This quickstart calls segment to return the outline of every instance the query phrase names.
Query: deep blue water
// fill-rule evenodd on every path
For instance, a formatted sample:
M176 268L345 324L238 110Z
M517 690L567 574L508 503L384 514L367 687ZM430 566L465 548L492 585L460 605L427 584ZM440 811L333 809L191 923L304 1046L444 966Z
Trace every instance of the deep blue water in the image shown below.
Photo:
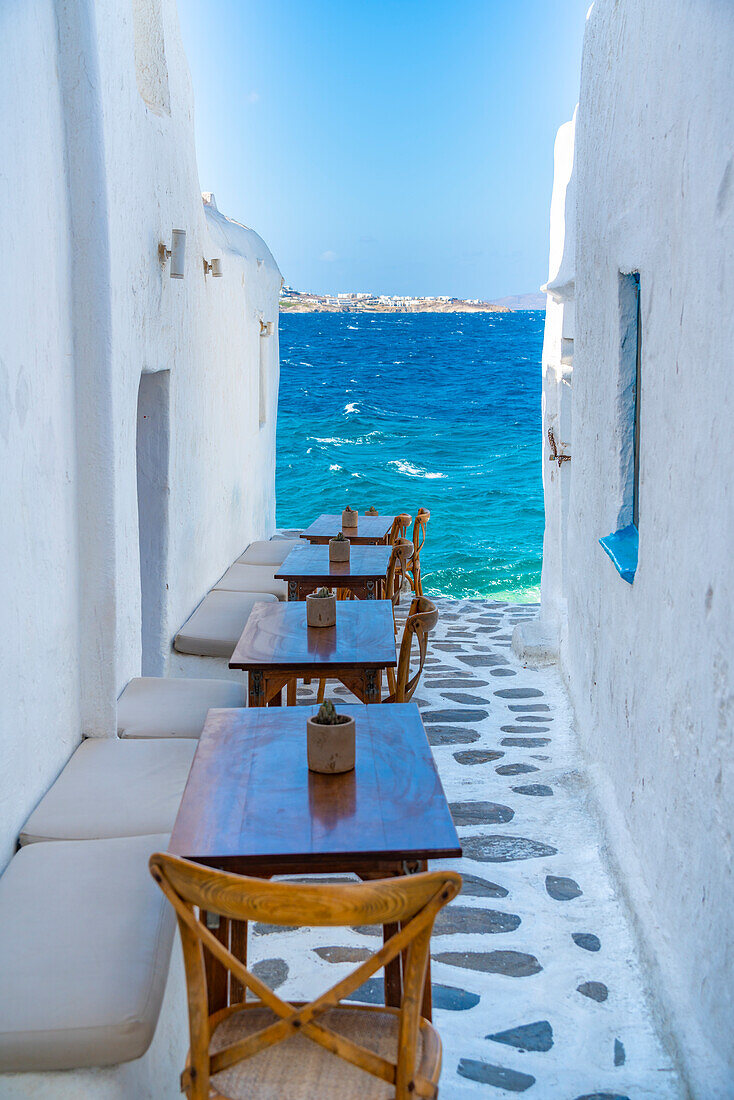
M304 526L322 512L339 513L347 503L363 512L373 504L381 513L414 512L422 505L432 512L421 560L425 594L536 599L540 578L543 524L541 472L541 353L544 315L541 311L503 314L283 314L280 319L281 368L277 444L277 522L280 527Z

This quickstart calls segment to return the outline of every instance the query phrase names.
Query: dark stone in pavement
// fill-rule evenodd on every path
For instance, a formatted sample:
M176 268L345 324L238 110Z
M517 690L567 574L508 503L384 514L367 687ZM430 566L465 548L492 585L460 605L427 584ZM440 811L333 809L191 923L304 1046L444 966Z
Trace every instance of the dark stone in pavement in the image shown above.
M462 765L475 765L482 764L493 761L504 756L504 752L496 750L465 750L453 753L455 759ZM530 769L534 771L539 769Z
M474 875L466 873L462 873L462 882L461 895L468 897L483 897L502 898L508 896L509 891L503 887L490 881Z
M336 946L319 947L315 948L316 953L323 959L331 963L357 963L365 961L373 953L367 948L358 948L334 945Z
M531 714L523 713L517 715L515 720L520 723L524 724L531 723L542 723L554 720L553 717L545 714Z
M461 692L441 692L441 697L453 702L473 706L484 706L490 704L491 701L481 696L473 695Z
M446 726L429 726L427 733L429 743L433 746L451 744L467 744L475 742L480 739L480 734L474 730L468 730L462 727L445 725Z
M262 960L257 962L251 967L252 973L262 981L270 988L274 990L284 983L288 976L289 968L283 959L276 958Z
M584 893L573 878L548 875L545 881L547 893L555 900L562 901L571 900L582 895Z
M572 938L574 943L581 948L590 952L598 952L602 946L599 939L595 934L587 933L572 933Z
M432 998L434 1008L456 1011L468 1010L476 1006L480 1000L480 996L457 987L432 984ZM349 996L348 1000L371 1004L384 1004L384 981L380 978L370 978Z
M577 989L582 995L600 1003L606 1001L608 994L608 989L604 983L591 981L580 984Z
M466 969L475 970L479 972L500 974L512 977L522 977L531 976L542 971L542 967L535 956L512 950L498 950L489 952L441 952L433 955L435 961Z
M546 797L552 796L554 792L552 788L544 784L526 784L528 785L512 787L513 792L529 796Z
M499 655L483 654L471 654L467 655L461 655L458 659L469 666L474 667L491 668L496 666L505 665L509 663L507 659Z
M577 1100L631 1100L628 1096L622 1094L603 1092L605 1093L600 1093L586 1094L575 1099Z
M539 770L536 766L522 763L515 763L500 766L495 769L498 775L506 776L536 772Z
M426 679L424 683L426 687L437 688L467 688L474 689L488 686L488 682L483 680L475 680L469 677L465 678L457 673L456 677L450 679L445 677L436 680Z
M520 1026L485 1036L486 1039L514 1047L521 1051L547 1052L553 1047L553 1032L550 1024L546 1019Z
M546 712L550 710L549 704L538 704L522 703L520 704L508 704L508 709L514 712L521 711ZM501 694L496 692L495 694Z
M626 1060L626 1052L623 1044L619 1039L615 1039L614 1048L614 1065L617 1066L624 1065Z
M516 675L516 671L512 669L506 668L496 668L490 670L490 674L497 677L503 677L512 676Z
M515 813L510 807L492 802L487 801L451 803L449 807L456 826L487 824L503 824L513 819Z
M497 934L515 931L522 921L519 916L489 909L483 909L453 904L440 911L434 925L433 935L458 934Z
M545 694L543 691L533 688L509 688L495 691L494 694L500 698L511 699L525 699L541 697Z
M523 737L514 736L503 738L500 743L506 747L525 747L523 748L540 747L549 744L551 739L542 737Z
M456 1070L460 1076L481 1083L485 1083L512 1092L524 1092L535 1083L535 1077L507 1068L471 1059L462 1058Z
M298 931L300 929L296 926L283 926L258 922L253 925L253 935L267 935L277 933Z
M515 724L501 726L501 730L506 733L523 735L524 734L534 735L540 733L550 732L550 728L541 726L537 727Z
M465 856L482 862L506 862L541 857L547 857L557 854L557 849L549 845L523 837L494 835L462 838L461 844Z
M437 723L446 723L463 722L475 724L488 717L488 711L481 709L474 709L455 707L433 711L427 711L422 714L423 721L430 724Z

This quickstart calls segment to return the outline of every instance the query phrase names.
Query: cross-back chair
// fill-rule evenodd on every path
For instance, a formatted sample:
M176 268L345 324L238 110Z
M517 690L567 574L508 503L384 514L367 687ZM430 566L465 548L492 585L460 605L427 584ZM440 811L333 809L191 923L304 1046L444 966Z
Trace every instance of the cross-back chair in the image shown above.
M360 883L314 884L271 882L215 870L168 854L156 853L150 859L150 872L176 911L182 941L188 994L190 1049L180 1086L190 1100L242 1100L253 1097L263 1100L406 1100L437 1097L441 1058L440 1035L420 1013L435 916L461 889L459 874L440 871ZM400 929L385 944L347 976L309 1003L290 1003L277 995L230 952L208 928L203 914L216 914L232 921L261 921L276 925L325 927L398 924ZM404 976L401 1008L342 1004L366 979L401 954ZM208 1014L205 951L218 960L241 986L257 997Z
M415 596L412 601L409 613L405 623L399 654L396 680L393 687L389 680L391 694L382 702L389 703L396 703L408 702L412 697L419 683L427 655L428 635L435 627L438 621L438 611L435 604L424 596ZM418 645L419 666L417 672L411 676L411 656L414 637Z
M427 526L431 514L429 510L421 507L416 514L413 526L413 543L414 551L413 560L408 575L408 580L415 594L419 596L423 595L421 576L420 553L426 540Z
M398 515L394 518L388 540L392 546L399 540L407 537L407 530L412 518L411 514L403 513Z

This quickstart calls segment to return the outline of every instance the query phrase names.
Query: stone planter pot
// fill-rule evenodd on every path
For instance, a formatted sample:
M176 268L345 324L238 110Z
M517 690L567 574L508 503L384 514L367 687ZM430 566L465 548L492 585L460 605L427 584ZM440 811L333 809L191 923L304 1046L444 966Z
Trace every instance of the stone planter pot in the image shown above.
M309 770L324 774L338 774L353 770L355 766L355 720L351 717L338 724L319 724L310 717L307 721L307 757Z
M358 525L358 511L348 511L344 510L342 514L342 527L345 529L356 529Z
M336 623L336 597L334 593L327 597L319 597L314 594L306 595L306 607L307 627L333 627Z
M329 560L333 562L346 562L350 560L350 543L348 539L339 540L333 539L329 541Z

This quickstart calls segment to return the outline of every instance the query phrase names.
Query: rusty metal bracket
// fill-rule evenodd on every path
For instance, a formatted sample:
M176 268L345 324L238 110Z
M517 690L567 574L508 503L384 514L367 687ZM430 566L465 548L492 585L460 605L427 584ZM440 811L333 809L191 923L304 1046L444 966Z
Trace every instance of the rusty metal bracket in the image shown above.
M548 456L550 462L557 461L559 469L563 462L571 462L571 455L559 452L557 443L556 442L553 429L549 427L548 432L548 438L552 453Z

